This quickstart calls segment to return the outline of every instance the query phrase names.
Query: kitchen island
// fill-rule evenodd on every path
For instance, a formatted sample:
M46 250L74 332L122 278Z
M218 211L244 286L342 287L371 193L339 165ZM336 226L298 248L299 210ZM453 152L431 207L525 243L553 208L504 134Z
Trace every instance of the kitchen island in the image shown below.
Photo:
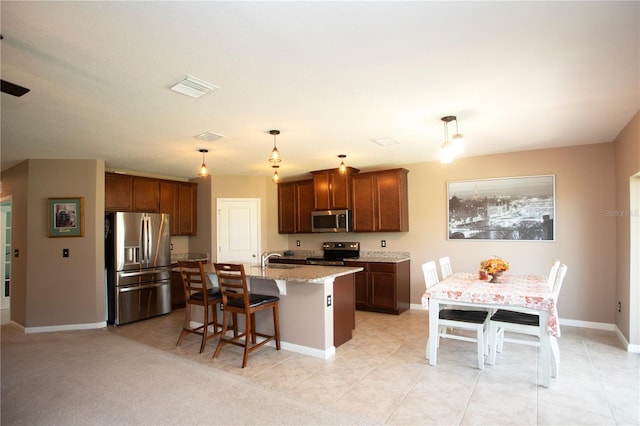
M251 292L276 296L280 297L279 310L281 345L282 349L325 359L335 355L335 348L351 339L351 334L355 326L355 297L354 274L362 270L362 267L346 267L299 265L269 264L264 270L258 265L244 264ZM256 327L260 332L273 333L273 323L270 311L256 313ZM210 278L214 286L218 282L215 274L211 273Z

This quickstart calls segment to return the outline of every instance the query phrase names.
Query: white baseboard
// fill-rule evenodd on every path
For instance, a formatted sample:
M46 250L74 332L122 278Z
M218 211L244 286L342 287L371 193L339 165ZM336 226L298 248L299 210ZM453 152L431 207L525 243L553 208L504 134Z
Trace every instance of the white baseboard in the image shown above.
M96 323L74 324L62 325L51 326L31 327L24 327L12 321L12 323L19 328L26 334L40 333L51 332L95 329L106 328L107 325L105 321L100 322Z

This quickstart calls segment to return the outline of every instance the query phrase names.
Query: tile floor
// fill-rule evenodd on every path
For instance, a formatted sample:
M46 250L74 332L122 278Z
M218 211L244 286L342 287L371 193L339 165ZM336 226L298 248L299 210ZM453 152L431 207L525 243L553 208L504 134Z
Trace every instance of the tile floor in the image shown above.
M187 336L181 347L175 347L185 309L179 309L168 315L108 329L113 332L156 348L195 360L207 368L219 368L246 378L256 383L317 404L342 410L376 424L515 424L531 425L598 424L639 425L640 421L640 355L626 352L614 332L563 326L559 341L561 352L560 374L548 389L538 385L537 348L506 343L494 366L487 365L483 371L477 369L475 344L449 339L441 340L437 366L429 366L424 356L428 325L428 312L418 310L410 310L398 316L357 311L353 339L338 348L334 359L323 360L265 346L251 354L247 368L241 369L241 348L226 346L216 360L211 359L217 339L208 342L205 353L199 354L199 336Z

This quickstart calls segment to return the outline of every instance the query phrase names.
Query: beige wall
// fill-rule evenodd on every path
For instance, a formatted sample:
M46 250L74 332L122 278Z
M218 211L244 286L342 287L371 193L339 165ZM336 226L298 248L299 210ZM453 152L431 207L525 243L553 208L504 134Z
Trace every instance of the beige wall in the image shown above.
M281 235L277 234L277 188L267 177L217 176L206 182L199 180L198 236L189 240L189 251L215 251L215 199L220 198L261 198L262 250L298 249L294 241L301 240L300 250L320 249L323 240L361 240L363 250L408 251L412 257L411 302L418 305L425 287L419 266L422 262L446 255L450 256L455 270L476 271L479 260L494 254L502 255L512 263L512 272L546 274L553 259L561 259L569 268L559 307L561 318L601 323L618 323L621 330L628 329L624 315L616 317L617 297L628 298L629 290L624 275L610 273L625 267L626 261L615 253L625 254L624 227L605 213L613 208L624 208L624 196L628 197L628 176L638 169L638 116L614 143L458 159L448 166L434 162L405 165L409 171L409 199L410 231L405 233L315 234ZM12 320L29 327L91 323L104 320L103 242L102 236L104 201L103 162L94 160L30 160L2 173L3 196L13 194L14 209L13 244L22 254L12 265L14 285L12 301ZM448 241L446 237L447 202L446 181L553 173L557 178L556 242ZM85 196L86 233L84 238L46 238L46 198L58 196ZM63 259L61 255L62 248L71 248L71 258ZM381 239L387 240L387 248L380 248ZM623 169L616 174L616 161ZM616 190L623 193L616 201Z
M20 258L12 258L12 279L11 320L27 328L101 323L105 321L104 252L104 162L97 160L29 160L1 174L3 182L3 196L12 195L14 200L12 208L13 248L20 250ZM48 238L48 201L50 197L84 197L85 237ZM70 250L70 258L62 258L63 247Z
M320 249L322 240L350 241L361 241L363 250L409 251L411 256L411 304L419 304L425 288L420 265L424 262L448 255L456 271L477 271L480 260L495 254L510 260L513 273L546 275L554 259L561 259L569 268L559 303L560 318L610 324L615 323L615 272L616 262L615 221L605 215L605 210L615 207L614 176L614 150L612 143L522 152L489 156L457 159L447 166L436 162L405 165L409 171L409 233L299 234L290 236L288 248L295 249L295 240L301 240L301 249ZM556 176L556 242L447 241L447 181L535 175L552 174ZM381 239L387 240L387 248L380 248Z
M615 323L631 344L640 345L640 291L637 273L640 260L636 256L635 261L631 261L630 240L630 220L632 220L632 214L639 215L637 210L632 212L630 204L630 177L640 174L640 112L638 112L625 128L621 132L614 142L616 171L615 180L615 189L617 197L615 211L620 213L610 219L616 221L617 226L616 239L617 262L616 266L617 276L616 288L617 298L621 303L622 308L620 313L616 313ZM634 267L636 272L633 280L629 270ZM640 235L635 235L636 239L640 239ZM638 252L633 254L638 257Z

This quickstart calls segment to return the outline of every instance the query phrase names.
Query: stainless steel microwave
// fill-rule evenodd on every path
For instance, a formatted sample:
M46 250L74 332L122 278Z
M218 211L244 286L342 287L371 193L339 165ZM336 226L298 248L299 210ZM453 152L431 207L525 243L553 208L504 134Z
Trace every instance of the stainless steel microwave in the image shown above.
M346 209L339 209L333 210L312 211L312 232L316 233L329 232L348 232L352 231L351 216L350 210Z

